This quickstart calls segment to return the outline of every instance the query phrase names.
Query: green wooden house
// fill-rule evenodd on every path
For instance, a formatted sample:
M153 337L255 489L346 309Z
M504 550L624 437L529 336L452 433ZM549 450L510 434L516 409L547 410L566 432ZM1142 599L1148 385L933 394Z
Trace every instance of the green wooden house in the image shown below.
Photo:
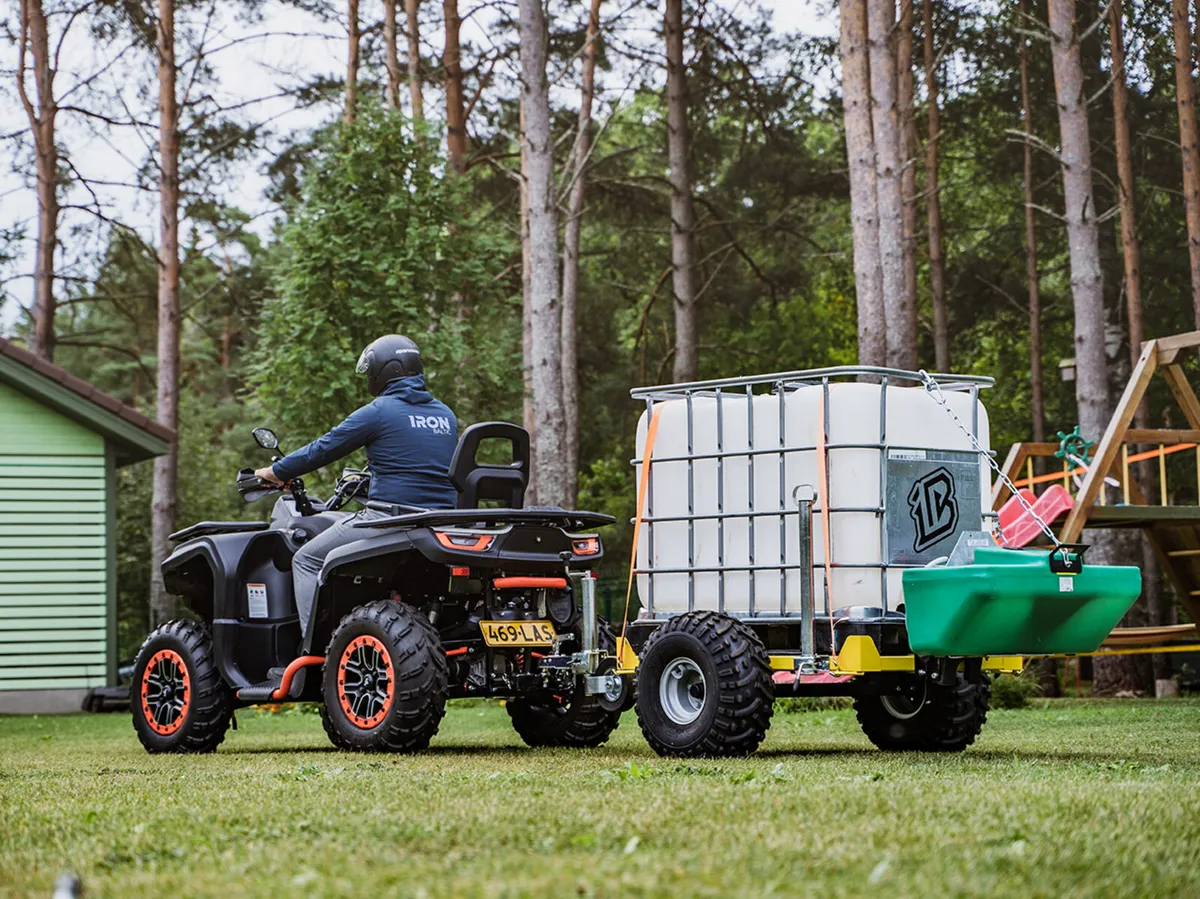
M165 453L173 436L170 430L59 368L0 338L0 712L78 711L89 689L116 684L115 469Z

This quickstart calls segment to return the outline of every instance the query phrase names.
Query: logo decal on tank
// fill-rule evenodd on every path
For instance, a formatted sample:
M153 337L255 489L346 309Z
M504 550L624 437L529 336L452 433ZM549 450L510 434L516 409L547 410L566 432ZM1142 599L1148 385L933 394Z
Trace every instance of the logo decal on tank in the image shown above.
M915 526L914 552L920 553L956 531L959 515L954 478L945 467L940 467L914 482L907 498L909 514Z

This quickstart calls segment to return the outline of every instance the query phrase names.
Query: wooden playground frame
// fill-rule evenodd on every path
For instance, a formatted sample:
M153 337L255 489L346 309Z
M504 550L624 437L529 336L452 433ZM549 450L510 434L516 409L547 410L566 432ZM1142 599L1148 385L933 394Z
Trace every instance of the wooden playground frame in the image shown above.
M1189 624L1115 629L1097 655L1195 650L1200 646L1173 646L1174 641L1195 640L1200 633L1200 505L1173 506L1168 503L1166 456L1194 449L1196 456L1197 489L1200 496L1200 403L1179 362L1182 352L1200 347L1200 330L1143 342L1141 353L1088 468L1074 468L1064 461L1061 472L1036 476L1032 460L1055 456L1061 444L1048 442L1014 443L1001 469L1018 488L1060 479L1069 491L1074 476L1083 475L1072 509L1061 520L1058 536L1062 543L1077 543L1085 528L1136 528L1145 532L1162 569L1192 620ZM1187 429L1132 428L1133 419L1156 373L1163 376L1187 423ZM1160 504L1150 504L1129 467L1152 459L1158 462ZM992 490L992 509L997 512L1009 498L1012 491L998 478ZM1107 479L1117 481L1121 501L1109 502ZM1131 454L1130 447L1150 447Z

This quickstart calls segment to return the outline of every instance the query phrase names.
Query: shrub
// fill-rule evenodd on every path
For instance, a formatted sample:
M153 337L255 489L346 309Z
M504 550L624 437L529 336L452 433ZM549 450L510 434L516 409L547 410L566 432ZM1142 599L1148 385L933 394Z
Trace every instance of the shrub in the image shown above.
M1015 709L1027 707L1030 699L1041 695L1042 691L1037 679L1036 671L1026 670L1017 675L1002 675L995 678L991 686L991 708L1000 709Z

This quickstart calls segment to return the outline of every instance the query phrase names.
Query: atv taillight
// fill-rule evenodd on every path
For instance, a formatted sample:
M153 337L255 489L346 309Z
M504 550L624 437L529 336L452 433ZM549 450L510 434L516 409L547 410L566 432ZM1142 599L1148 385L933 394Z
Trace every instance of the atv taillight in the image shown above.
M578 556L585 556L597 554L600 548L599 540L596 536L572 541L572 549L574 554Z
M470 569L466 567L458 567L450 569L453 577L470 577Z
M483 552L489 548L494 539L494 535L488 534L450 533L439 531L435 532L439 544L448 549L455 550L463 550L473 552Z

